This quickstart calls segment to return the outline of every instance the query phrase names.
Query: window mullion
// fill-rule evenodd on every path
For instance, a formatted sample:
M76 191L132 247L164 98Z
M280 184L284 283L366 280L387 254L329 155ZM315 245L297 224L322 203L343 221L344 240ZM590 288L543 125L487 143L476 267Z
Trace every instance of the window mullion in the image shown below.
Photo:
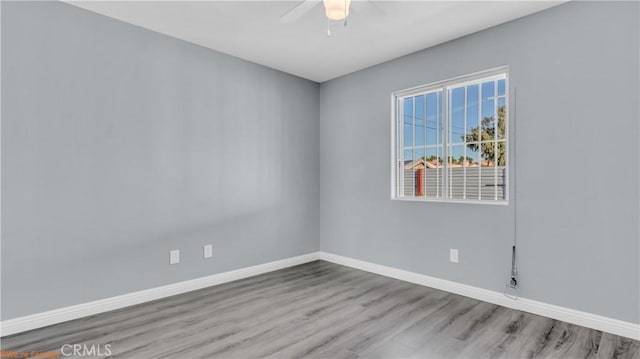
M503 171L503 200L508 201L509 193L511 186L509 182L511 174L510 167L511 169L509 152L510 148L509 143L511 137L509 132L510 128L509 124L510 120L510 104L509 81L508 76L505 76L505 89L504 93L505 99L505 135L504 139L505 159L505 168ZM514 102L515 100L515 92L514 94ZM515 143L514 146L515 149Z
M482 123L482 84L479 84L478 88L478 154L479 158L478 171L478 200L482 200L482 158L483 160L482 151L482 130L483 132Z
M443 135L443 162L443 192L442 198L448 200L450 199L449 188L449 176L448 169L449 171L448 158L449 152L448 148L449 132L449 104L448 87L444 86L442 91L443 95Z
M438 196L440 192L442 185L441 181L439 181L440 172L439 163L439 155L438 157L439 151L440 142L439 140L442 136L440 125L440 113L442 105L440 99L436 93L436 117L435 121L436 125L436 157L436 192L435 197L442 199L442 195Z
M467 181L467 148L466 144L467 140L466 136L467 132L467 104L468 106L467 99L467 88L465 85L464 90L463 113L463 124L464 122L463 131L463 159L462 163L463 169L463 199L467 199L466 187Z
M427 196L427 191L428 187L427 182L427 167L426 163L427 151L428 140L427 133L427 96L425 93L423 101L423 130L424 128L423 137L423 148L422 152L424 157L425 157L424 161L423 176L422 181L423 179L424 183L420 183L420 186L423 186L423 192L425 199Z
M398 187L399 187L397 195L400 196L405 196L404 188L405 174L405 170L404 165L405 161L404 154L405 150L404 137L404 99L401 99L399 104L398 119L397 124L399 133L400 151L399 158L400 156L399 171L399 179L395 179L398 181Z
M498 200L498 166L499 162L498 145L498 131L499 127L498 104L498 81L494 81L494 144L493 142L494 148L494 200Z
M411 166L412 180L412 196L415 197L416 193L416 186L415 182L416 178L416 172L415 165L416 161L415 156L415 145L416 147L415 138L415 96L412 99L412 141L411 158L412 162Z

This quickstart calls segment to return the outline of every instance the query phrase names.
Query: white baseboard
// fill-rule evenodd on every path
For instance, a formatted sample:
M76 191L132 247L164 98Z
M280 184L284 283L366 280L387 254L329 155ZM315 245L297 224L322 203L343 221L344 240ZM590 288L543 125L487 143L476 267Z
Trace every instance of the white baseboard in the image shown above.
M527 312L570 323L633 339L640 340L640 324L628 322L537 301L524 298L513 300L508 298L502 293L433 277L360 260L320 251L319 258L323 260L404 281L438 289L495 304L510 308Z
M0 336L6 336L59 323L151 301L232 281L254 276L265 273L313 261L319 259L319 251L307 254L284 259L226 272L167 285L108 298L80 304L35 314L16 318L0 322Z
M347 257L324 252L315 252L307 254L190 280L72 306L12 319L0 322L0 336L6 336L67 321L126 307L249 277L313 261L318 259L413 283L438 289L510 308L524 311L594 329L634 339L640 340L640 324L631 323L572 309L544 303L524 298L512 300L497 292L454 282Z

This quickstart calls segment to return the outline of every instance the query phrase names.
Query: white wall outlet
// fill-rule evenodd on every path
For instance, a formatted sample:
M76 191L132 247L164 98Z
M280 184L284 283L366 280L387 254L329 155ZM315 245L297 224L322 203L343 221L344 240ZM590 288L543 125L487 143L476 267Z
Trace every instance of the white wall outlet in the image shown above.
M450 249L450 261L456 263L458 263L459 260L458 249Z
M170 251L169 262L171 264L178 264L180 261L180 251L178 250L172 250Z
M213 248L211 244L210 244L203 246L203 254L204 258L208 258L212 257L213 253Z

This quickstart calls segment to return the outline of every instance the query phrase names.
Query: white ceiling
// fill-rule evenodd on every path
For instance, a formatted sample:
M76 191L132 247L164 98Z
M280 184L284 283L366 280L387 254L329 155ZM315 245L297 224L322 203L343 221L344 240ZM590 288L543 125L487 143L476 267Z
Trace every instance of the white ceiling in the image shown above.
M68 1L73 5L152 30L314 81L321 82L460 37L557 5L563 1L393 1L361 1L353 0L347 28L337 21L331 24L332 37L327 37L327 21L321 3L296 21L286 24L279 21L279 17L301 2L299 1Z

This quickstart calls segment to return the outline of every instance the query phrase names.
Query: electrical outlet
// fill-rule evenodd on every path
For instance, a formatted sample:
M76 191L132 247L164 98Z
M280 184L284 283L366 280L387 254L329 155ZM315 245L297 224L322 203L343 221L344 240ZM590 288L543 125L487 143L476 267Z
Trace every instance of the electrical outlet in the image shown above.
M180 251L178 250L172 250L170 251L169 262L171 264L178 264L180 261Z
M459 260L458 249L450 249L450 261L456 263L458 263Z
M203 254L204 258L208 258L212 257L213 253L213 248L211 244L207 245L206 244L203 248Z

